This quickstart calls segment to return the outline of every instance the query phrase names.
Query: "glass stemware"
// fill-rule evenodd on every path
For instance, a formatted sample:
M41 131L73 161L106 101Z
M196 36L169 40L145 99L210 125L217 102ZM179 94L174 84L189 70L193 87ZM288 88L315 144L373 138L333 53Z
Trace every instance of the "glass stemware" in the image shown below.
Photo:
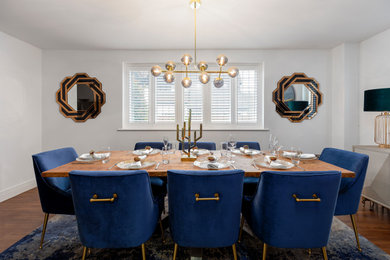
M163 142L165 150L169 149L168 148L168 145L169 141L168 137L164 136L163 138Z
M230 134L229 139L227 145L228 146L229 154L229 159L228 163L234 163L234 161L232 159L233 155L233 151L236 147L236 142L233 136L231 135Z
M298 166L300 162L300 158L302 153L301 149L293 147L291 149L292 154L291 159L293 164L298 167Z

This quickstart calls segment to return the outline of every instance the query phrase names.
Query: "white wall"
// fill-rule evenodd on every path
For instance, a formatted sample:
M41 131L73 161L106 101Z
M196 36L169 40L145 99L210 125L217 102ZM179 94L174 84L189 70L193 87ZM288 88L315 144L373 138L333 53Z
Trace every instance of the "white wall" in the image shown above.
M97 149L110 145L112 149L128 149L133 148L136 141L147 140L162 140L163 135L169 135L172 141L175 135L175 131L117 131L121 128L122 114L122 62L141 63L158 63L163 64L170 59L179 60L183 53L189 50L161 51L74 51L44 50L43 55L43 94L42 98L43 120L42 129L44 150L67 146L74 146L79 153L88 151L92 148ZM229 57L229 61L239 63L259 63L264 62L264 96L265 128L269 128L273 134L278 136L281 144L288 146L299 146L307 152L321 152L322 148L330 145L331 136L329 131L331 118L329 98L330 71L330 50L232 50L223 52ZM324 104L320 106L318 114L311 120L306 120L301 123L293 123L275 113L275 106L272 102L272 92L276 87L276 83L282 76L290 75L295 72L303 72L312 77L316 78L324 95ZM92 76L96 77L103 83L103 89L106 93L106 103L102 108L102 112L96 119L88 120L84 123L76 123L60 114L58 105L55 101L55 93L59 87L59 84L64 77L72 75L77 72L85 72ZM233 135L242 140L256 140L260 142L263 148L267 148L269 131L235 131ZM218 142L225 141L230 132L212 131L206 131L203 140L212 140ZM198 53L198 57L213 62L220 51L204 50Z
M332 140L331 145L336 148L351 150L353 145L358 144L359 140L359 104L358 100L359 94L359 44L344 43L332 49L331 53L332 57L332 82L331 87L332 91L331 96L331 111L332 116L331 123L332 124L331 131Z
M0 85L1 89L0 102L0 196L0 202L14 196L31 188L36 185L33 170L31 155L41 151L41 129L42 118L41 111L41 80L42 54L41 50L31 45L0 32Z
M360 115L360 144L374 144L374 121L379 112L363 112L364 100L364 90L378 88L390 88L390 29L389 29L362 42L360 48L360 82L359 101L360 107L359 111Z

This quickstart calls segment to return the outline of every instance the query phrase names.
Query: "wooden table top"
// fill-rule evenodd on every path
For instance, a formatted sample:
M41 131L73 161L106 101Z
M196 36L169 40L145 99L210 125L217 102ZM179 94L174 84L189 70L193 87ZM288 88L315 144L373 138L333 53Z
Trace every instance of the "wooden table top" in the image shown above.
M111 167L120 161L133 160L134 156L132 152L128 151L112 151L110 161L104 164L100 161L86 164L75 161L41 173L43 177L67 177L69 172L73 170L101 171L105 171L112 167L110 170L114 171L121 170L121 169L115 166ZM150 176L155 176L160 177L167 176L167 170L175 169L180 170L203 170L207 171L209 169L201 169L193 165L193 162L184 162L180 161L181 155L180 151L176 151L176 154L169 154L170 164L160 164L157 170L155 170L155 166L143 169L148 172ZM259 170L252 166L252 161L255 160L263 161L264 155L249 156L241 155L237 155L232 159L236 162L234 164L237 169L241 169L245 171L245 176L250 177L258 177L264 171L275 171L275 169L271 169L258 166ZM317 160L301 160L299 166L303 168L307 171L341 171L343 177L355 177L355 173L353 172L316 159ZM162 157L159 153L154 155L149 155L146 159L146 161L162 162ZM303 170L297 167L286 170L276 170L277 171L301 171ZM207 156L199 156L199 160L206 159ZM220 156L220 152L215 150L216 157ZM283 160L290 161L289 159L283 157Z

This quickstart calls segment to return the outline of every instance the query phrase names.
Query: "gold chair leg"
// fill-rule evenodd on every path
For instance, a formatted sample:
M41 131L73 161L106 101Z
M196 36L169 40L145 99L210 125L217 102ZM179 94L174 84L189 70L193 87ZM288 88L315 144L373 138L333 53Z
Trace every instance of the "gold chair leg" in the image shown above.
M309 248L308 251L309 256L311 256L312 252L311 248L310 250Z
M144 243L143 242L141 246L142 252L142 259L145 260L146 260L145 247Z
M242 216L240 225L240 229L239 234L238 243L241 243L242 233L244 222L244 217Z
M358 249L361 253L362 250L360 246L359 235L357 229L356 221L355 219L355 215L353 215L351 214L350 216L354 231L357 244Z
M86 248L84 245L83 250L82 260L85 260L87 251L87 246Z
M43 245L44 239L44 238L46 230L48 220L49 216L49 213L45 213L43 226L41 235L40 248L41 250Z
M263 246L263 251L262 260L265 260L266 258L267 245L265 242Z
M237 257L236 246L234 243L232 246L233 252L234 260L237 260Z
M162 222L160 217L159 223L161 232L161 235L162 243L165 244L164 233Z
M324 247L322 247L323 258L324 260L328 260L326 249L325 245Z
M174 246L173 260L177 259L176 258L177 253L178 245L176 242Z

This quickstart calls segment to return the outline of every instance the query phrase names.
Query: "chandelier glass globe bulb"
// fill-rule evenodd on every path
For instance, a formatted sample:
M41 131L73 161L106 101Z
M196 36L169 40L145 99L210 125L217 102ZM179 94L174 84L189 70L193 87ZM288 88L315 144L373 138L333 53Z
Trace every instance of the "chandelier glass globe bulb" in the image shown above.
M165 64L165 68L168 70L173 70L171 71L175 70L176 66L176 65L173 61L169 61Z
M183 87L185 88L189 88L192 84L192 82L190 78L188 77L184 77L182 81L181 82Z
M162 72L162 70L160 66L156 65L151 68L151 72L153 76L158 77Z
M185 65L187 66L191 63L193 59L192 59L191 55L187 54L184 54L182 58L181 57L181 62Z
M230 67L228 70L228 75L233 78L235 78L239 73L239 69L236 67Z
M221 78L219 77L213 80L215 81L213 82L215 87L217 88L221 88L224 84L224 80Z
M222 54L218 56L216 60L218 65L221 66L223 66L227 64L228 60L228 58L224 55Z
M174 82L175 77L174 76L173 72L172 71L168 71L166 72L165 72L164 76L164 80L166 83L170 83Z
M207 72L203 71L200 75L199 77L199 81L203 84L207 84L209 82L210 78L209 74Z

